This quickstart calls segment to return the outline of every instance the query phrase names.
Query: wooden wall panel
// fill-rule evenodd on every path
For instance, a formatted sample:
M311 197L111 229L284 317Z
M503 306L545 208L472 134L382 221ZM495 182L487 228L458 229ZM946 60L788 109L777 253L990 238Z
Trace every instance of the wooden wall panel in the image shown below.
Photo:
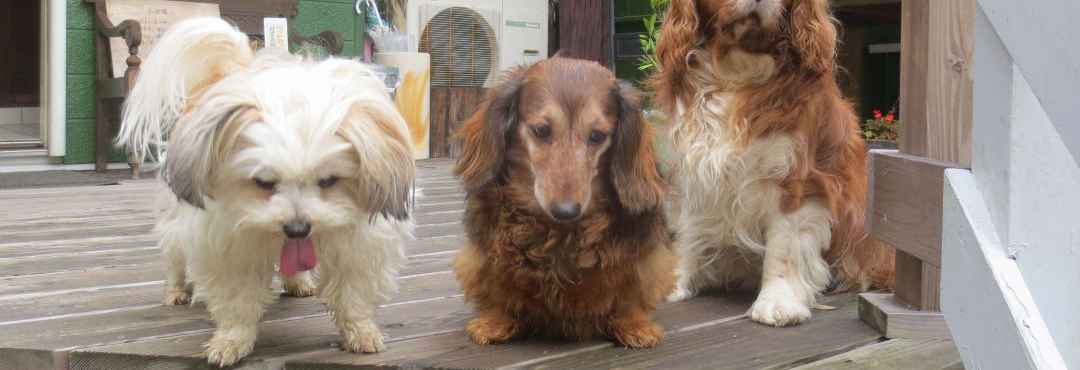
M485 88L473 87L440 87L432 86L431 91L430 114L431 129L430 142L431 158L454 158L460 153L459 143L453 139L453 135L463 122L471 116L479 106L485 92Z
M969 166L971 159L971 132L973 95L972 64L974 37L974 19L976 8L975 0L931 1L929 13L932 37L929 41L926 97L925 102L927 118L927 157Z
M871 155L873 173L872 210L869 223L874 237L890 244L898 249L934 266L940 266L941 216L944 170L948 168L957 168L963 166L946 162L936 161L892 151L873 151Z
M928 52L926 46L929 42L930 34L930 0L906 0L902 3L901 20L901 74L900 97L900 117L902 124L898 142L901 152L918 156L927 156L927 84Z
M610 66L612 61L612 49L611 45L613 36L612 0L562 0L559 4L559 43L560 51L572 57L596 61L605 66Z

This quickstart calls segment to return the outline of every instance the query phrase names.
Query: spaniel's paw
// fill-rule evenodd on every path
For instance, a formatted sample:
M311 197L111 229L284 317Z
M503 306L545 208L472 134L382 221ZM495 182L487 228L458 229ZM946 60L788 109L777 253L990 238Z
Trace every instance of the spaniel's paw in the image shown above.
M667 302L677 302L685 300L693 297L694 293L688 289L681 286L678 286L672 290L672 291L667 297Z
M250 330L238 329L236 330L218 330L210 341L206 345L206 352L208 363L222 367L231 366L252 352L255 342L255 330Z
M466 330L471 340L480 345L495 344L506 342L513 338L517 331L517 324L512 320L504 318L480 317L471 320L466 326Z
M809 307L797 297L786 283L780 283L771 287L764 288L750 309L750 317L753 321L767 325L778 327L796 325L809 319L811 315Z
M651 321L635 321L631 322L621 323L616 324L613 331L613 335L618 342L623 345L630 348L649 348L657 346L664 336L664 331L660 326Z
M366 320L345 326L348 328L342 330L343 342L343 348L349 352L360 353L374 353L383 351L386 348L383 342L383 335L375 323L371 320Z

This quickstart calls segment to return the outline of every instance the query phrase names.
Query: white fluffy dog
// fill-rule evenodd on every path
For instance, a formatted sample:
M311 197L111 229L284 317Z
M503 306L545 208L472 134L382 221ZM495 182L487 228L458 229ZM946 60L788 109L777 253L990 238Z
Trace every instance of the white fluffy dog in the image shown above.
M270 287L277 264L287 293L298 297L318 293L326 299L343 339L343 348L355 352L376 352L384 349L381 333L373 320L374 310L396 290L395 275L404 261L403 240L410 237L409 195L416 172L406 126L377 77L359 62L333 59L315 63L282 53L252 53L246 36L218 18L183 21L164 35L151 53L127 101L118 143L131 147L140 161L152 150L168 145L161 174L175 195L157 224L168 271L165 304L183 304L193 299L204 300L217 329L205 349L210 363L227 367L252 352L263 307L276 299ZM318 286L310 274L318 261Z

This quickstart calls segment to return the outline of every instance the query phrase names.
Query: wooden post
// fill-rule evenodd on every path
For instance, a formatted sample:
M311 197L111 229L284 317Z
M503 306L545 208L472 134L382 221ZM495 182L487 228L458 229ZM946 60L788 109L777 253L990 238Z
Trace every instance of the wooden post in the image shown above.
M613 36L613 0L562 0L559 5L559 44L560 52L572 57L596 61L605 66L610 66L612 61L612 49L611 45Z
M972 98L971 65L975 0L938 1L927 0L903 0L902 8L900 120L902 127L899 139L899 151L876 151L872 153L873 200L868 222L873 236L897 247L895 295L865 294L862 299L861 317L889 336L916 337L938 337L948 334L940 309L940 271L943 176L945 168L965 168L970 166Z

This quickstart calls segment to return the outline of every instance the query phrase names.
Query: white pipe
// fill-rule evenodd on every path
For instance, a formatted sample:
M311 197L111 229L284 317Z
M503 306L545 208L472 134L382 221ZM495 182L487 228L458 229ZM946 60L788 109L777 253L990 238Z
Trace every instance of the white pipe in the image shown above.
M47 77L48 105L47 119L48 129L48 156L53 157L63 157L66 153L66 10L67 0L48 0L48 73Z

